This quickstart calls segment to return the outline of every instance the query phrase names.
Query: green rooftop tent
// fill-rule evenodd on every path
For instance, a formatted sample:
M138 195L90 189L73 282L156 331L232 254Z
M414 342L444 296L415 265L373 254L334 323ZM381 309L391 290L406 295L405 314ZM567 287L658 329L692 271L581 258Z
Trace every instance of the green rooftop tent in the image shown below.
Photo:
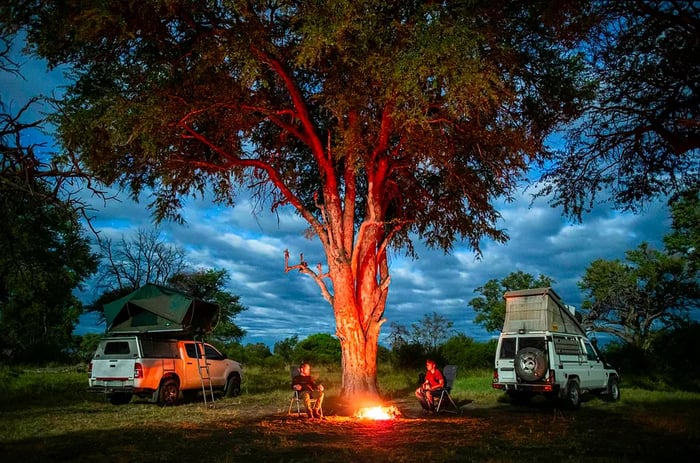
M128 295L110 303L103 304L108 334L155 334L162 333L171 335L182 334L192 335L210 333L218 320L219 308L217 304L206 302L175 290L154 284L146 284Z

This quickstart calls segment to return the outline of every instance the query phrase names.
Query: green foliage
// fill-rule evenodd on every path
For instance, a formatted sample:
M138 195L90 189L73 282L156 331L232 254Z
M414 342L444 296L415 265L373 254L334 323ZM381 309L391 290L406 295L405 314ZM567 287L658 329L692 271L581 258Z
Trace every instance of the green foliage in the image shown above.
M452 337L440 346L440 354L446 364L451 364L458 365L461 369L465 370L489 368L493 367L496 348L496 341L492 340L484 343L477 342L461 333Z
M96 270L96 256L91 253L89 242L83 235L83 230L77 213L68 202L47 198L49 191L41 184L35 183L36 194L13 194L18 184L25 181L25 173L4 171L0 189L0 214L3 218L3 225L0 229L0 351L12 361L30 362L61 359L65 349L71 345L73 329L82 311L82 304L72 293Z
M294 355L294 351L299 341L298 341L298 335L294 335L285 339L274 344L273 351L274 355L279 357L288 365L292 363Z
M74 336L77 342L78 347L75 356L77 361L84 363L88 363L92 358L96 351L102 335L93 333L88 333L81 336Z
M214 330L213 335L218 341L227 343L238 342L243 338L246 332L233 322L235 316L248 309L240 303L240 296L232 294L224 289L229 277L227 271L223 269L218 270L212 269L201 269L190 272L181 271L172 276L168 281L168 285L201 300L218 304L220 311L218 322Z
M473 299L467 304L476 312L475 323L482 325L487 331L492 332L500 331L503 327L505 316L505 301L503 297L505 292L509 291L552 286L556 280L541 274L537 277L519 270L511 273L499 281L495 279L490 280L473 291L482 295Z
M417 323L412 323L412 341L423 346L426 351L433 352L437 351L438 346L447 340L451 333L454 323L436 312L429 314L425 314L423 318Z
M262 365L273 355L265 344L261 343L247 344L245 346L238 343L233 343L223 346L221 350L230 358L240 362L246 365L253 364L258 365Z
M691 272L695 272L696 276L700 269L700 191L696 188L681 193L669 201L672 218L671 232L664 237L665 248L670 255L680 254L686 258Z
M689 268L683 256L667 254L650 248L645 242L636 249L626 253L626 262L599 259L591 263L578 285L586 293L582 308L584 324L592 327L595 331L608 333L631 345L643 350L649 350L652 345L655 333L662 329L676 326L687 318L690 309L697 306L698 294L698 283L694 274L689 274Z
M294 351L294 357L295 363L308 362L315 364L339 364L341 359L341 352L340 341L335 337L326 333L317 333L309 336L298 343Z
M700 27L700 9L696 1L666 2L662 1L608 0L589 3L595 9L589 15L603 20L586 46L591 70L599 81L596 104L589 107L579 124L572 125L567 149L558 154L543 182L540 194L564 206L565 212L579 218L603 191L605 199L624 209L642 210L648 201L696 187L700 181L699 167L700 135L697 123L700 116L700 86L700 42L697 38Z

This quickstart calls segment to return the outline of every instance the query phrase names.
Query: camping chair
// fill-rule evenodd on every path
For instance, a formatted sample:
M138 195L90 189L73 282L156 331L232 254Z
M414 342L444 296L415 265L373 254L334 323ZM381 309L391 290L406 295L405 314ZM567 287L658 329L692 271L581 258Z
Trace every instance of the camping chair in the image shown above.
M293 394L290 401L288 412L288 414L292 414L292 410L295 403L296 403L296 411L298 416L307 411L302 409L303 401L301 391L297 391L296 389L293 389ZM290 371L291 373L291 381L300 374L300 369L297 365L297 367L292 367ZM317 399L313 397L310 397L310 403L312 407L315 406ZM323 414L322 410L319 411Z
M450 395L456 376L457 365L446 365L443 370L443 375L445 379L445 387L433 393L440 393L435 411L436 415L441 411L458 414L461 413L461 409L456 404ZM451 404L451 408L447 406Z

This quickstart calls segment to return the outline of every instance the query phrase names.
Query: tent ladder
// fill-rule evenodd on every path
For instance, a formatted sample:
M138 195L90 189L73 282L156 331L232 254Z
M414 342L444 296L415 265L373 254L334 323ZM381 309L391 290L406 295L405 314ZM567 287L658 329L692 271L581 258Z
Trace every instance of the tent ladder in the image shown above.
M210 409L214 407L214 395L209 366L206 356L206 352L203 337L198 340L195 335L194 340L196 348L195 350L197 354L196 360L201 383L205 408L207 405L207 401L210 401L209 405Z

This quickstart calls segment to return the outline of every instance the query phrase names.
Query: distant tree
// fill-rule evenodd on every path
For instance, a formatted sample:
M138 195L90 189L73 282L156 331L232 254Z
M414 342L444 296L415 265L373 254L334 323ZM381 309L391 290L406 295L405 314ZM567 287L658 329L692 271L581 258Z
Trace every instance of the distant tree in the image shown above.
M390 332L388 336L389 343L392 350L396 350L409 343L410 341L410 334L406 326L399 324L395 322L390 322Z
M453 364L465 369L491 368L493 365L496 344L492 341L486 343L478 342L462 333L458 333L457 335L453 336L440 346L440 353L446 364Z
M698 282L694 274L689 274L689 267L683 256L671 255L651 248L645 242L636 249L626 253L626 262L615 260L609 261L600 259L591 263L578 285L586 294L582 305L583 325L596 331L608 333L618 338L625 343L643 351L648 351L652 345L655 335L664 329L671 329L687 322L689 313L698 307Z
M600 82L596 98L587 106L579 124L569 134L569 147L551 164L553 168L544 177L542 195L555 194L554 204L561 204L569 215L580 217L584 211L589 210L600 191L611 195L615 204L623 209L639 210L646 201L700 186L700 52L700 3L692 1L609 0L596 2L590 15L602 19L586 48L592 72Z
M97 349L99 343L102 338L102 335L94 333L87 333L81 336L74 334L74 342L77 346L76 356L78 361L88 363L93 357Z
M423 318L417 323L412 324L411 338L413 343L417 343L423 346L426 352L437 352L439 346L451 336L454 323L436 312L432 312L432 314L425 314Z
M671 232L664 237L665 250L671 255L681 255L685 257L690 267L689 272L695 272L697 278L700 267L700 189L694 189L678 194L669 201L672 219Z
M273 347L273 351L274 355L279 356L287 365L291 365L293 360L294 352L299 340L297 334L292 336L284 339L284 340L276 342Z
M297 364L304 361L313 363L338 364L341 359L341 348L339 340L330 334L324 333L317 333L309 336L298 343L295 349L294 356Z
M109 238L103 238L99 241L102 257L98 282L99 286L107 292L127 293L148 283L166 285L169 279L186 268L185 250L166 241L157 229L148 230L140 228L135 236L129 237L122 235L121 239L115 243Z
M167 280L166 285L199 299L217 304L220 309L219 318L212 334L218 341L226 343L239 343L245 334L244 330L234 323L235 316L248 309L240 303L240 296L225 290L226 283L229 279L227 271L223 269L200 269L193 271L180 271Z
M467 304L476 312L475 323L482 325L487 331L491 332L500 331L503 326L505 318L505 306L504 293L508 291L518 290L542 287L550 287L556 282L551 278L541 274L537 277L519 270L511 273L499 281L495 279L490 280L473 291L482 295L473 299Z
M415 255L414 239L449 252L454 240L463 240L477 252L483 237L501 242L508 237L498 226L497 200L514 196L531 163L548 159L547 136L577 116L590 91L577 43L597 17L588 15L588 2L553 2L549 0L472 2L255 0L244 2L161 0L133 2L13 0L11 8L0 8L0 20L9 27L25 29L31 48L54 65L66 63L72 67L75 79L55 116L66 152L78 155L99 179L128 186L134 196L145 190L153 193L156 218L178 218L183 197L213 189L217 202L232 206L238 189L248 186L261 205L290 206L306 221L323 246L327 268L286 261L285 267L312 277L333 309L343 357L342 394L378 396L376 356L390 282L388 255L392 247Z

